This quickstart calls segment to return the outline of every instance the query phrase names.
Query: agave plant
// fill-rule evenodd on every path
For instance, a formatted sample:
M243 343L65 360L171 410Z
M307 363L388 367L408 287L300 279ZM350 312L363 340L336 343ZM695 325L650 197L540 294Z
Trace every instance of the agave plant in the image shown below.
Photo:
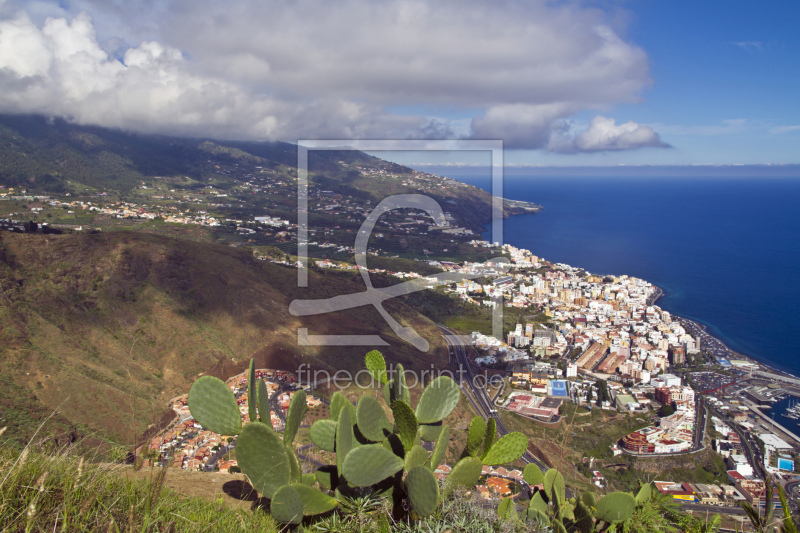
M305 517L328 513L348 501L366 496L390 500L397 514L408 508L419 517L431 515L456 487L473 487L479 479L483 465L509 464L521 457L527 449L527 437L520 433L510 433L497 440L494 420L473 419L469 426L467 445L460 459L448 474L442 490L434 472L443 459L449 442L450 427L442 422L458 404L461 390L451 378L444 376L434 379L424 390L416 407L412 408L402 365L397 365L393 378L389 379L385 361L380 351L370 351L365 358L367 368L383 389L383 400L393 415L389 417L378 399L364 395L354 407L340 391L331 397L328 420L318 420L310 428L311 441L319 448L336 454L336 463L321 467L313 474L303 475L292 443L306 411L306 397L303 391L296 392L291 401L282 438L269 424L269 401L263 380L256 383L254 366L251 360L248 384L248 406L250 422L243 427L234 395L222 380L209 376L199 377L190 390L188 404L192 416L205 428L224 435L237 435L237 456L240 468L257 491L270 500L270 510L275 519L288 524L299 524ZM435 443L431 454L422 445L423 441Z

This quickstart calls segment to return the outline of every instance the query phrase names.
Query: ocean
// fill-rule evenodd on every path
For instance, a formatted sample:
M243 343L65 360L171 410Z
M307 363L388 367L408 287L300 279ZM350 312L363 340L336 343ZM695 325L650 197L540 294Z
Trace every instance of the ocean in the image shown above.
M514 176L504 179L504 197L544 205L542 213L517 216L504 220L504 242L527 249L546 260L582 267L594 274L632 275L654 283L666 292L656 304L675 314L704 323L713 334L735 350L778 369L800 376L800 229L800 178L685 178L535 177ZM490 191L490 180L484 176L457 175L458 179Z

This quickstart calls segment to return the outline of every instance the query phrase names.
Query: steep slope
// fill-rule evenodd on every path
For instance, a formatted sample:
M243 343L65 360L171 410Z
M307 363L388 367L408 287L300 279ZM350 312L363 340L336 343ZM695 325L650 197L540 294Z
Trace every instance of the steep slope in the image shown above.
M413 327L432 344L429 353L420 352L395 336L372 307L302 319L289 314L288 305L294 298L320 298L365 290L362 284L310 272L309 289L296 288L296 269L253 259L247 250L138 233L121 232L90 235L36 235L4 233L0 237L0 394L0 425L10 425L19 438L31 433L39 420L60 406L52 432L86 435L92 433L130 444L135 430L139 433L162 416L166 400L185 392L199 373L210 372L224 377L244 368L251 355L259 365L295 371L301 363L328 369L359 369L366 348L298 346L296 328L306 326L311 334L379 334L392 346L382 349L389 360L417 368L446 362L446 354L435 324L405 305L391 301L386 307L400 322Z

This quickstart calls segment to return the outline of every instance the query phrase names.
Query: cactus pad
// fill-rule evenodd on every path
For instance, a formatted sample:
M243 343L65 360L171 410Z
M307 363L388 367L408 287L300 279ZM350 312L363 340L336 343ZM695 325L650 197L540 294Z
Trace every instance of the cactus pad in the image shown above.
M410 405L410 394L406 384L405 370L402 364L398 364L395 368L392 382L392 401L399 399Z
M257 394L257 399L259 420L263 423L271 425L270 409L269 402L269 392L264 379L258 381Z
M271 499L270 506L270 511L273 517L278 521L287 524L301 524L303 516L303 504L301 496L294 486L284 485L279 488Z
M512 521L518 518L514 502L512 498L503 498L498 506L497 512L501 519L508 521Z
M335 509L338 505L337 500L330 496L325 494L314 488L304 484L293 484L289 487L293 487L300 495L302 503L302 513L306 516L311 516L325 513Z
M438 505L439 497L439 484L437 479L431 470L423 466L416 466L409 471L405 481L406 490L413 510L420 516L427 516L433 513Z
M565 499L565 480L558 470L550 468L544 476L544 489L545 493L551 500L560 504L564 503Z
M473 457L477 457L480 452L480 448L484 438L486 430L486 425L482 417L474 417L471 421L468 429L466 446L462 455L464 457L468 456Z
M332 420L318 420L310 427L310 437L315 446L323 450L331 452L335 452L335 437L337 424Z
M257 397L258 391L255 374L255 368L254 359L251 358L249 366L247 391L248 409L249 417L250 421L257 421Z
M319 482L322 487L329 490L335 490L339 482L339 476L338 471L335 465L327 465L319 468L314 474L315 479Z
M345 458L355 445L355 440L351 423L349 410L345 408L341 410L339 417L336 434L336 455L337 467L341 473L343 463Z
M480 456L482 459L487 456L493 445L495 441L496 433L496 420L491 417L486 425L486 430L483 445L482 451Z
M542 491L537 491L534 495L530 502L529 509L535 509L542 512L546 514L548 509L548 504L544 500L542 496Z
M305 474L305 473L301 475L301 483L310 487L313 486L316 481L316 477L315 474L309 473Z
M532 506L528 508L526 515L526 519L534 522L541 526L546 524L550 521L546 513L532 507Z
M436 424L420 424L418 430L421 440L428 442L433 442L437 440L442 429L442 423L440 422Z
M387 383L387 370L384 358L380 352L376 350L372 350L365 355L365 365L377 383L382 384Z
M634 513L636 506L636 500L631 494L623 492L614 492L605 496L597 503L596 507L595 516L599 519L609 523L619 523L628 520Z
M450 429L448 425L444 425L440 434L439 438L436 442L430 461L431 470L435 470L439 465L445 456L449 442Z
M356 411L354 407L340 391L337 391L331 398L329 409L329 417L330 419L338 422L342 409L347 409L350 413L350 419L351 425L355 425L357 420L356 415Z
M306 398L306 394L303 390L299 390L294 393L287 413L284 434L284 443L291 444L295 437L300 424L304 417L307 409Z
M533 486L542 485L544 482L544 475L541 470L537 465L531 463L526 465L523 471L523 477L525 481L528 485Z
M242 471L249 479L252 485L262 494L271 499L278 488L289 483L291 475L291 463L282 441L278 435L271 427L259 422L251 422L245 426L237 439L236 452L239 465Z
M518 432L514 432L505 435L493 444L489 452L482 460L484 465L497 465L510 463L521 457L527 449L528 443L527 437L523 434Z
M452 469L446 479L444 493L444 498L447 498L455 487L460 486L469 488L475 485L481 476L482 468L482 463L479 458L467 457L460 460Z
M232 392L222 380L211 376L202 376L196 380L190 389L188 396L188 406L191 413L197 422L205 428L221 435L235 435L239 433L242 427L240 414L236 400Z
M410 450L417 436L417 432L418 426L416 417L413 411L408 404L401 400L396 400L392 405L394 421L397 428L397 433L402 443L405 450Z
M404 461L404 470L409 471L415 467L423 465L427 462L430 457L426 449L419 445L414 445L405 456Z
M589 492L584 492L581 497L581 499L586 506L589 507L595 507L596 505L596 499L593 493Z
M643 505L650 500L652 492L651 486L648 482L647 484L643 485L637 494L636 498L635 498L637 506Z
M460 396L460 390L457 384L448 376L440 376L432 381L425 389L422 394L416 409L416 416L418 423L427 424L431 424L441 421L451 413L458 403Z
M403 468L403 460L396 456L381 445L376 444L359 447L351 450L344 459L342 473L349 483L357 487L363 487L373 485L395 474Z
M379 401L372 397L368 396L362 396L358 403L357 412L358 428L364 437L374 442L382 442L388 435L392 433L392 424L388 419Z
M301 482L302 478L302 472L300 464L298 459L294 451L290 445L285 445L286 451L289 458L290 464L290 483L297 483Z

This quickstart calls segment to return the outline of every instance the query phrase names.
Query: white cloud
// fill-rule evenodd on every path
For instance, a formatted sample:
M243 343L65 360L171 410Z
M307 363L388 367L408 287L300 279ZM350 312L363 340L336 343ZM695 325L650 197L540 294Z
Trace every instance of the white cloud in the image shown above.
M597 116L591 120L588 129L576 135L570 135L554 136L549 147L552 151L567 152L592 152L630 150L647 147L669 147L651 127L638 124L632 121L618 125L614 119L601 116Z
M746 119L729 119L721 121L718 125L705 125L689 126L677 125L653 124L661 133L676 135L693 135L710 136L734 134L744 132L748 127L753 125L753 122Z
M437 108L445 117L448 110L483 110L470 123L470 137L504 139L508 147L543 148L565 129L564 120L581 110L607 108L621 102L635 102L651 83L645 52L621 38L602 11L544 2L488 4L477 0L389 0L385 2L301 0L294 2L255 0L220 3L213 0L144 0L140 2L84 0L62 3L39 1L13 3L22 9L0 16L0 112L35 112L63 116L75 121L136 130L232 138L433 138L464 134L464 125L435 116ZM425 105L430 109L419 116L390 113L387 108Z
M792 126L781 126L770 129L769 132L772 134L780 134L798 130L800 130L800 125L794 125Z
M758 41L739 41L730 43L740 48L749 52L758 51L763 51L764 49L762 42Z

